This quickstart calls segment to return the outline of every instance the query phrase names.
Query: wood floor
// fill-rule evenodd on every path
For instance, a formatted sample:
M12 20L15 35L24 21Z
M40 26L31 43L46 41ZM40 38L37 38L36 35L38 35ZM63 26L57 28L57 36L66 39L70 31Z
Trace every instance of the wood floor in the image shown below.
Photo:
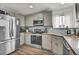
M53 55L53 53L46 50L43 50L31 47L31 46L26 45L22 45L20 48L11 54L9 55Z

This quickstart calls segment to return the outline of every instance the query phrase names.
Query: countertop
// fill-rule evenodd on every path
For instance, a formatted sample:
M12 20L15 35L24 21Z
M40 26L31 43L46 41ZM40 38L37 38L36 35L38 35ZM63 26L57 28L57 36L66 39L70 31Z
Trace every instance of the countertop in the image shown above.
M79 55L79 36L63 36L68 43L74 51L75 53Z
M64 35L53 33L44 33L41 35L53 35L57 36L64 37L64 38L68 43L74 51L75 53L79 55L79 36L71 35ZM22 33L29 34L33 34L30 32L24 32Z

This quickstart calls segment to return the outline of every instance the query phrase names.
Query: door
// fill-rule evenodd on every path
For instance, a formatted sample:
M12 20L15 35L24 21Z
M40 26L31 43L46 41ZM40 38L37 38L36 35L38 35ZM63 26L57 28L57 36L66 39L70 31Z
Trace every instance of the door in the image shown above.
M12 44L11 40L8 40L7 44L6 45L7 50L6 48L6 54L8 54L12 52Z
M12 39L11 42L11 52L15 51L15 44L16 40L14 39Z
M49 35L45 34L47 35L42 35L42 48L44 49L51 50L51 40L52 38L51 37L53 36Z
M52 52L55 54L59 55L63 55L63 38L61 37L56 36L52 36Z
M18 49L20 46L20 39L16 39L15 45L15 49Z
M12 24L11 28L12 38L20 38L20 20L14 17L11 18L12 23L10 24Z
M7 40L5 38L5 26L0 26L0 42Z
M2 20L0 19L0 38L3 38L2 40L7 40L11 38L9 37L9 21L6 20ZM1 42L1 39L0 39ZM4 38L6 38L4 39Z
M11 17L11 35L12 39L16 38L16 26L15 19L16 21L15 17Z
M4 55L8 54L12 52L11 49L11 40L7 40L9 41L0 42L0 55Z
M6 46L7 42L2 42L0 45L0 55L5 55L7 51L6 47L8 46Z
M15 22L16 26L16 38L20 38L20 20L16 18L16 24Z

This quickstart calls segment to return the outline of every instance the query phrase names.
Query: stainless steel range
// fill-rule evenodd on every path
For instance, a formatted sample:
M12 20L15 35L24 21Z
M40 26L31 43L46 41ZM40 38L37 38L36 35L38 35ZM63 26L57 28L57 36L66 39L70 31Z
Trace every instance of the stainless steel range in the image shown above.
M42 35L40 34L32 34L31 37L31 42L32 46L37 48L41 48L42 44Z
M42 26L35 26L33 29L33 34L31 36L31 44L32 46L37 48L41 48L42 44L42 33L46 32L45 31L45 28Z

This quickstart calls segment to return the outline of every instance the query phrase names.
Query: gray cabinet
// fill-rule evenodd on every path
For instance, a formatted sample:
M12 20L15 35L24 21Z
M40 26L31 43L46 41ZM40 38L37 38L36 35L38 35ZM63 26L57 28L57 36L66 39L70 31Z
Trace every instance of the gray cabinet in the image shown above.
M61 37L56 36L52 36L52 52L55 54L59 55L63 55L63 38Z
M63 55L63 40L64 42L63 37L56 36L52 34L43 34L42 37L42 48L45 49L52 51L54 54L59 55Z
M20 45L24 44L24 40L25 38L24 39L25 34L24 33L20 33Z
M50 11L46 12L43 13L44 19L44 26L52 26L52 12Z
M44 49L51 50L51 44L52 40L51 42L52 36L50 35L45 34L43 35L42 36L42 48Z
M25 35L25 39L24 43L30 45L31 45L31 34L27 33Z

